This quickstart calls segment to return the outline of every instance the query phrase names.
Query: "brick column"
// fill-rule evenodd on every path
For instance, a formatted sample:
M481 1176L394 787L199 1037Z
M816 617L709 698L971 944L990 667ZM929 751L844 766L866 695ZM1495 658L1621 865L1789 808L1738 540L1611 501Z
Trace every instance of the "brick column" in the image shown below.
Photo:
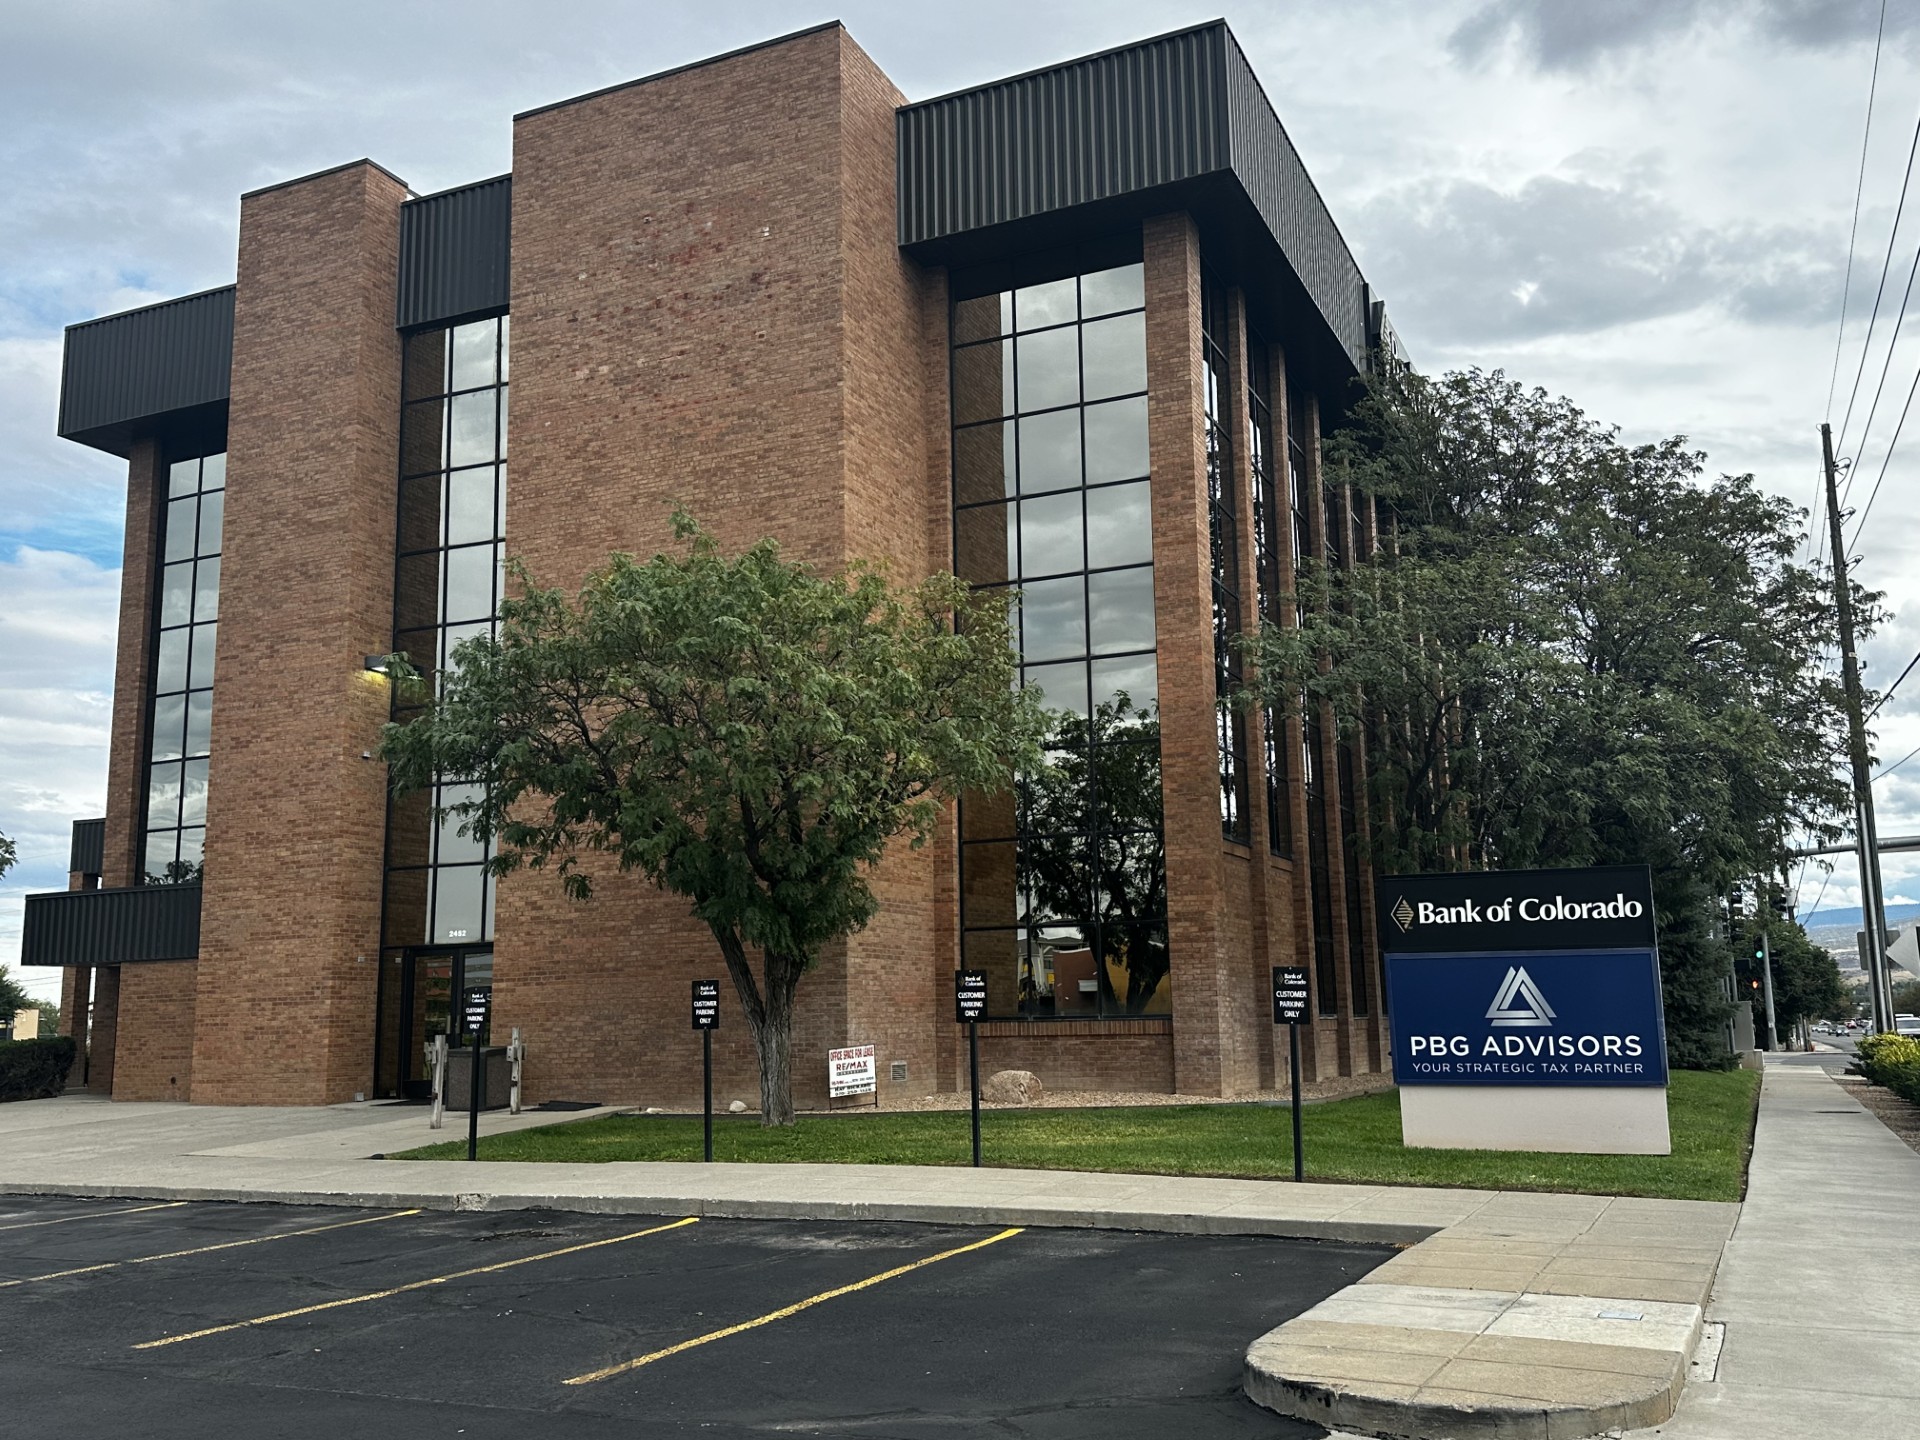
M1222 1051L1228 999L1219 961L1222 835L1218 810L1209 535L1206 484L1204 373L1201 346L1201 276L1198 232L1185 213L1149 218L1143 229L1155 596L1174 1054L1175 1089L1183 1093L1220 1094L1225 1082Z
M361 659L390 646L400 367L394 315L401 182L367 160L242 197L218 661L213 707L206 872L192 1070L194 1099L217 1103L325 1104L347 1099L371 1085L385 798L385 768L365 760L389 708L384 680L363 673Z
M141 843L152 674L152 641L155 625L157 547L161 510L165 503L165 460L155 440L136 441L129 459L125 534L111 722L102 885L111 888L139 884L142 868Z

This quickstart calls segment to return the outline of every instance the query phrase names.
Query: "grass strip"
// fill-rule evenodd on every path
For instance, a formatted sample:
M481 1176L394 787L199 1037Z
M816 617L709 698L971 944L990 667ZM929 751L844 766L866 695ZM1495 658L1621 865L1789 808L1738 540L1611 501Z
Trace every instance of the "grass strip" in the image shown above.
M1674 1072L1668 1099L1674 1152L1667 1156L1574 1155L1527 1152L1409 1149L1401 1144L1398 1093L1392 1091L1311 1105L1302 1112L1307 1178L1322 1181L1587 1193L1724 1201L1741 1199L1759 1087L1756 1071ZM981 1118L986 1162L1000 1167L1245 1178L1286 1178L1292 1175L1288 1110L1282 1106L1221 1104L1165 1107L986 1111ZM752 1117L715 1117L715 1159L732 1162L965 1165L970 1157L967 1113L952 1111L804 1116L793 1127L766 1130ZM548 1162L683 1161L701 1157L699 1116L610 1116L482 1138L481 1160ZM463 1140L422 1147L390 1159L464 1160Z

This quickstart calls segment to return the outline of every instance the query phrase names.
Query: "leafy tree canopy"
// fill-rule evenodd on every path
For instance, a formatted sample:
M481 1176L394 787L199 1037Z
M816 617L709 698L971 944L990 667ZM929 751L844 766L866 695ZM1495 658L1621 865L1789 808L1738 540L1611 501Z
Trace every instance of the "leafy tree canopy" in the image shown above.
M9 1024L19 1010L36 1008L38 1003L15 979L6 966L0 964L0 1025Z
M1678 438L1631 447L1566 401L1478 370L1430 378L1407 374L1373 388L1328 450L1328 475L1378 502L1381 547L1344 568L1303 567L1298 628L1266 628L1251 647L1268 703L1326 702L1346 733L1364 735L1371 769L1374 860L1387 872L1649 863L1659 904L1671 1058L1678 1064L1714 1064L1726 1004L1720 988L1731 958L1711 923L1718 897L1743 878L1781 873L1790 835L1837 836L1850 802L1834 758L1844 753L1840 685L1816 661L1833 624L1816 574L1795 562L1804 514L1743 476L1706 477L1703 458ZM1861 616L1872 625L1879 596L1856 591Z
M7 871L11 869L17 858L15 842L4 834L0 832L0 876L4 876Z
M475 783L451 809L467 833L495 840L494 873L552 864L576 899L593 891L582 857L594 851L687 900L721 949L753 1034L761 1066L763 1124L791 1123L790 1050L794 995L801 976L831 945L864 926L878 908L867 878L891 841L921 844L945 801L964 789L1003 790L1014 767L1035 759L1043 724L1031 699L1017 690L1004 600L987 600L947 575L904 589L862 564L833 575L785 559L771 539L730 557L684 513L675 517L683 552L642 561L617 553L574 596L533 586L523 568L512 569L520 596L503 603L499 638L468 641L420 718L388 729L382 744L397 789L414 791L447 777Z

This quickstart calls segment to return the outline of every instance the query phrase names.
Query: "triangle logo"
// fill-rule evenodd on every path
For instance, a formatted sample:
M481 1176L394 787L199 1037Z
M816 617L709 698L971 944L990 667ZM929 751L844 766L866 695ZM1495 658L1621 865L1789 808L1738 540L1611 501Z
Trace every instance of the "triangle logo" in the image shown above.
M1495 1027L1544 1027L1552 1025L1556 1015L1539 988L1523 967L1512 967L1508 971L1486 1013L1486 1018Z
M1389 913L1403 933L1409 932L1414 919L1414 912L1403 895L1397 899L1397 903L1392 907Z

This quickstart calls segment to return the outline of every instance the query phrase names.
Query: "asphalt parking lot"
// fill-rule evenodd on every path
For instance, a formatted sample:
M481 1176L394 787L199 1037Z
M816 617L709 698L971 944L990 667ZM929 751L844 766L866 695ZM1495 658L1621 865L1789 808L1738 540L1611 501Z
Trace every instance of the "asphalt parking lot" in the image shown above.
M1373 1268L1392 1252L1379 1247L1094 1231L584 1215L541 1211L461 1213L0 1197L0 1403L9 1433L107 1434L134 1437L410 1435L492 1437L839 1435L867 1437L1300 1437L1325 1433L1260 1410L1239 1393L1241 1354L1252 1339Z

